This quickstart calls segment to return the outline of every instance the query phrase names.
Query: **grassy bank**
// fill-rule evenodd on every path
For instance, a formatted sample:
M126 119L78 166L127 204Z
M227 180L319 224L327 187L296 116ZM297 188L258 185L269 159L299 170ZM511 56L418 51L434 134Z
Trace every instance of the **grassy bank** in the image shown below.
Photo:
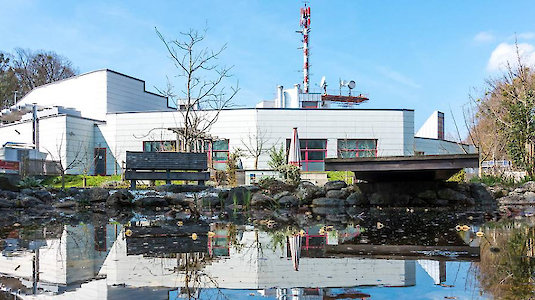
M86 187L98 187L102 186L105 182L116 181L122 181L121 175L112 175L110 176L86 176ZM83 187L83 181L84 175L65 175L65 188L74 187ZM61 187L61 176L54 177L49 177L43 181L43 185L48 186L59 188Z

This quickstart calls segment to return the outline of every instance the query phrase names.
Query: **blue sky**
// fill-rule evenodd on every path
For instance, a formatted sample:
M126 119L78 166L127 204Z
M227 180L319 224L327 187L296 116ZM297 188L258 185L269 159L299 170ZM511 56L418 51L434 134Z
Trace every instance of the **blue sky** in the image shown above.
M459 126L463 123L461 110L473 88L483 88L485 79L499 74L500 65L514 53L512 46L516 34L527 63L535 63L535 24L532 20L535 12L535 1L329 1L311 0L311 82L313 86L319 83L322 76L326 76L330 88L337 88L338 78L355 80L359 91L369 94L371 100L360 107L365 108L415 108L415 124L416 130L436 108L446 113L446 132L455 133L449 109L454 111ZM194 28L208 27L206 46L215 48L227 43L228 47L219 61L224 65L234 65L233 73L239 81L241 90L235 102L242 106L253 106L260 100L274 98L277 85L291 86L302 81L302 53L297 48L301 46L298 33L299 10L303 1L262 1L248 0L226 1L74 1L0 0L2 15L0 19L0 50L11 51L16 47L52 50L71 59L82 73L97 69L108 68L145 80L149 91L164 86L167 75L172 77L175 71L154 31L155 26L168 38L178 37L179 32Z

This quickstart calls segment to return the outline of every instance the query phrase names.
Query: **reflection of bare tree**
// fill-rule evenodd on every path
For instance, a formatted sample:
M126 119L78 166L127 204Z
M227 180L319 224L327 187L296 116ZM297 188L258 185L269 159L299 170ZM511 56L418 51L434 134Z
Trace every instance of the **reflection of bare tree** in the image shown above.
M533 275L535 271L535 260L530 255L533 251L532 247L535 236L535 229L524 224L518 224L514 222L492 224L483 230L485 235L480 245L481 253L481 261L476 264L478 271L477 273L482 289L491 294L497 299L531 299L535 291L535 288Z

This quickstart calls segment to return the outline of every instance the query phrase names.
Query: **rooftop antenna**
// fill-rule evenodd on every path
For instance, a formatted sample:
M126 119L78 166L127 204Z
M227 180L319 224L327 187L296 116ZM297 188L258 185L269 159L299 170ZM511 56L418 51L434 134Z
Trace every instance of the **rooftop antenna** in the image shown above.
M324 76L323 75L320 83L320 87L322 88L325 95L327 94L327 86L326 77Z
M340 96L341 94L341 90L343 86L344 86L348 87L349 91L349 96L351 96L351 90L355 88L356 86L356 82L352 80L348 81L342 80L340 80L340 86L339 84L340 92Z
M302 29L297 32L302 34L303 38L303 52L304 56L303 75L304 76L303 81L303 87L304 93L309 93L309 43L310 21L310 7L307 6L307 1L305 1L304 5L301 9L300 14L300 26Z

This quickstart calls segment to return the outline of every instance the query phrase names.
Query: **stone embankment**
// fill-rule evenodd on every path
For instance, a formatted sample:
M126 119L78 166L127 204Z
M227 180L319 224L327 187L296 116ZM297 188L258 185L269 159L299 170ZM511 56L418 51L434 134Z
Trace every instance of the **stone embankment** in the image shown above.
M338 210L342 211L350 207L454 207L491 206L496 204L495 197L500 195L499 203L516 203L535 202L535 183L528 183L521 187L511 191L497 188L488 188L482 184L471 183L425 182L362 183L348 186L344 181L331 181L322 186L317 186L309 182L302 182L296 186L275 180L268 180L259 185L243 186L227 189L208 187L173 185L160 186L153 190L112 190L101 188L80 189L72 188L64 190L52 189L24 189L16 191L0 190L0 211L17 211L29 215L46 217L70 214L85 210L99 211L105 213L138 210L161 210L170 216L182 213L200 216L202 209L218 209L275 211L281 209L308 207L318 211Z

